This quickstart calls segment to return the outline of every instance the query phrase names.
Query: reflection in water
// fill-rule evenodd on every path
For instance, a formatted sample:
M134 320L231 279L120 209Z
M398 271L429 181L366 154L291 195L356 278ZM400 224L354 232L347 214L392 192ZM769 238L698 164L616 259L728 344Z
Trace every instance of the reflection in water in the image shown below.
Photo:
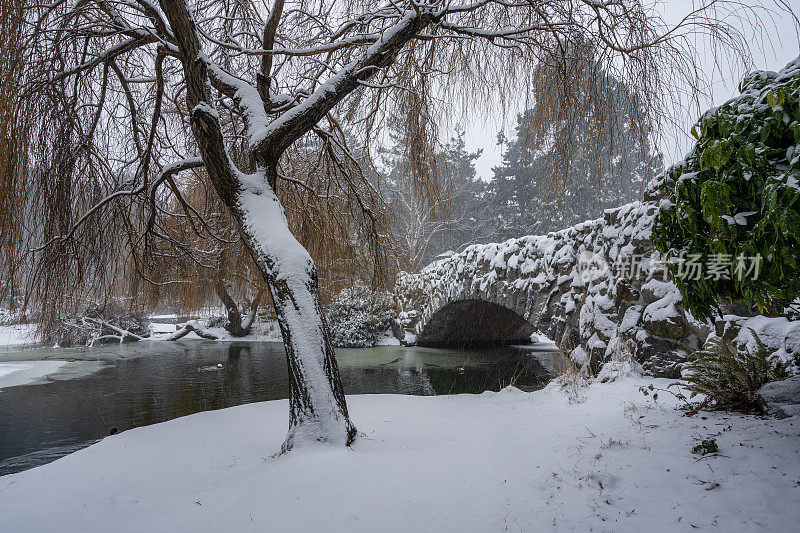
M160 422L202 411L289 397L285 356L281 343L267 343L186 341L166 343L138 343L140 347L135 353L124 347L104 347L101 357L112 362L97 372L72 379L53 379L45 384L11 387L0 390L0 475L16 472L51 461L94 442L112 432ZM498 389L511 384L527 391L542 387L550 377L538 358L518 349L504 348L475 351L447 350L391 346L366 349L339 349L337 357L345 391L349 394L384 393L423 395L474 393ZM50 350L49 357L75 357L78 352L65 350L54 354ZM93 352L79 352L84 357L91 357Z

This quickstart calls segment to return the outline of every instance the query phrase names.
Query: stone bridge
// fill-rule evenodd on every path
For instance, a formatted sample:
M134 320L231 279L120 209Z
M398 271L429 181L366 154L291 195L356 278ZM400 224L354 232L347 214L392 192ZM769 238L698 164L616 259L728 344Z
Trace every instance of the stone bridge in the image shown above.
M399 317L395 333L403 342L435 347L528 342L532 333L542 332L578 365L595 369L604 361L630 355L657 375L676 377L687 354L699 348L708 334L708 327L693 321L681 307L679 290L665 278L663 267L654 257L649 237L658 206L651 202L637 202L604 212L604 217L542 236L529 236L498 243L471 246L462 252L437 261L415 274L401 273L396 286Z

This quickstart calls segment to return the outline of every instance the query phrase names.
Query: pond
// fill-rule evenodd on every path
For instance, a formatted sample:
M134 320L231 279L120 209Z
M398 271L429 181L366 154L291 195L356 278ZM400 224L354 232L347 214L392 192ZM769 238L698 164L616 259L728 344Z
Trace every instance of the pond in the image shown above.
M91 444L112 433L164 421L202 411L288 397L288 381L283 344L267 342L220 342L187 340L175 342L147 342L80 349L52 349L11 352L2 355L2 361L49 359L76 361L34 384L0 388L0 475L17 472L46 463ZM337 349L337 357L346 394L391 393L417 395L432 395L496 391L510 384L528 391L543 387L551 377L557 359L556 354L545 347L507 347L469 351L393 346L385 346L363 349Z

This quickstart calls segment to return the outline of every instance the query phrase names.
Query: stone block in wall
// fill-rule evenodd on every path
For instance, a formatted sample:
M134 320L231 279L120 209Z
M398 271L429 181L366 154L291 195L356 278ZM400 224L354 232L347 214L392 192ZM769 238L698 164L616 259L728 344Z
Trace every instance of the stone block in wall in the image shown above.
M690 350L680 343L674 340L661 338L649 335L646 339L640 342L636 360L642 365L644 369L652 373L656 376L676 379L681 377L681 371Z
M639 300L640 293L628 279L619 279L616 284L616 299L625 302L634 302Z
M643 323L645 328L650 334L665 338L676 340L682 340L690 334L687 320L684 315L680 313L674 316L657 316L649 315L645 312Z

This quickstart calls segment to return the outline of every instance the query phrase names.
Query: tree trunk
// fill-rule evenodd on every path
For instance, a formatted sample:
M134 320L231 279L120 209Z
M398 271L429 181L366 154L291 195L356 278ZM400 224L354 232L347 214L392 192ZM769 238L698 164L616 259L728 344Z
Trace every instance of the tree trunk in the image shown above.
M250 309L250 315L247 322L243 327L245 334L246 335L250 334L253 325L257 316L258 309L261 301L262 293L260 289L251 304Z
M240 231L246 246L267 283L274 305L286 352L290 389L290 411L289 430L281 451L288 451L298 444L319 443L352 444L358 432L350 420L340 376L320 298L316 266L308 252L292 234L280 203L265 179L256 174L255 183L263 183L263 187L241 191L231 211L239 222Z
M269 284L284 342L289 370L290 394L290 415L289 430L281 451L287 451L299 442L330 442L350 445L355 438L356 430L350 421L342 385L319 296L316 269L312 261L309 265L309 276L304 280L296 280L273 275Z
M242 337L250 333L242 327L242 316L237 304L230 295L224 283L222 275L216 275L214 283L215 291L225 307L227 312L227 323L224 328L235 337Z
M196 320L192 320L185 323L182 327L178 329L171 335L162 339L166 341L174 341L182 338L192 332L194 332L203 339L217 340L216 336L204 330Z
M185 2L181 0L159 0L168 19L181 54L186 83L186 96L191 115L190 122L205 169L220 199L228 206L237 222L244 242L270 289L282 334L288 362L290 389L290 413L289 430L281 451L289 451L295 444L311 442L351 443L356 435L356 429L350 421L344 394L320 301L316 268L308 252L291 234L283 209L274 191L278 159L286 146L273 151L274 160L261 164L253 174L245 175L236 168L228 155L211 92L208 68L202 57L197 29ZM322 117L308 117L308 129Z
M328 443L350 445L358 432L350 420L340 376L320 298L316 266L307 251L291 234L281 206L270 188L255 194L243 191L231 211L239 222L240 234L264 279L271 294L286 353L290 388L290 411L289 430L281 451L289 451L295 444ZM230 302L236 309L241 329L241 314L229 294Z

